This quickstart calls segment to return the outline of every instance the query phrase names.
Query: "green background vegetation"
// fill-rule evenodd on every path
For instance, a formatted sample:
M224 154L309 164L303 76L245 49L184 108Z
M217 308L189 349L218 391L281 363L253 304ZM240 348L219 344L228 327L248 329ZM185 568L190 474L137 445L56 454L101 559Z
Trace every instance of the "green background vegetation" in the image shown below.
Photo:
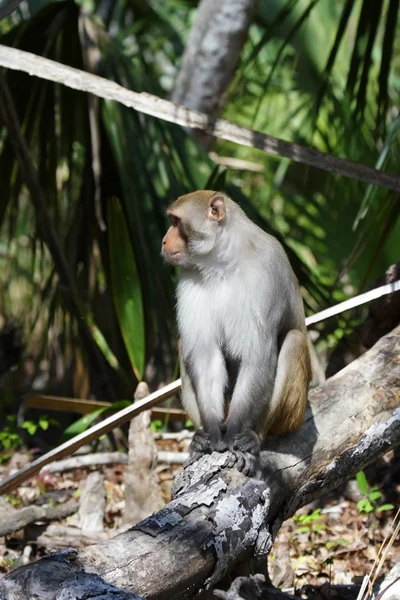
M0 267L2 275L0 312L3 323L16 322L23 330L25 355L32 366L4 393L3 412L14 411L17 404L16 389L24 391L44 372L54 393L114 401L131 397L137 381L145 377L153 387L176 376L176 337L174 313L174 272L161 261L160 244L166 228L165 207L179 195L198 188L225 188L260 226L277 236L284 244L303 289L308 315L367 288L400 255L399 196L389 191L218 140L212 150L221 156L243 159L258 164L258 171L220 168L184 129L106 101L13 70L4 73L39 178L53 230L65 257L79 297L74 304L53 255L36 206L26 188L5 128L0 129ZM225 100L222 116L236 123L396 174L399 167L399 50L398 1L260 0L238 68ZM168 98L194 18L197 3L189 0L46 1L32 0L0 23L0 42L84 70L94 55L96 73L133 90ZM318 325L320 347L330 348L355 324L345 316ZM100 142L94 143L89 118L91 110ZM97 183L92 161L99 159L100 173Z

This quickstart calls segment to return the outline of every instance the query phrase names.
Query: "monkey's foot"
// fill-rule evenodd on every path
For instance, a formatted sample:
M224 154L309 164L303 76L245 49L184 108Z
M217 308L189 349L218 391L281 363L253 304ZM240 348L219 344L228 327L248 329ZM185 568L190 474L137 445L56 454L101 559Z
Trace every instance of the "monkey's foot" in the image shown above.
M231 442L229 445L237 460L238 461L237 468L247 476L254 476L257 470L260 451L260 440L257 434L253 431L249 429L245 429L240 433L233 437Z
M184 468L191 465L200 459L203 455L212 453L213 449L212 447L210 435L202 430L197 430L193 437L189 448L190 452L189 456L184 464Z

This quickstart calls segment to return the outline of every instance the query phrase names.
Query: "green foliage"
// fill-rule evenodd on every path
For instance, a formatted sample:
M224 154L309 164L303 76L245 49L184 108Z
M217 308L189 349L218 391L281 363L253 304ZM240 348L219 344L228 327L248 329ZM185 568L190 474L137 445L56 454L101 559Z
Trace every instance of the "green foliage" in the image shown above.
M351 543L347 540L342 538L334 538L336 539L329 540L325 543L325 547L329 550L333 550L340 546L347 546ZM328 563L329 558L326 562Z
M21 428L26 430L28 434L32 436L39 430L47 431L50 425L54 426L59 427L59 424L57 420L53 418L50 418L46 415L42 415L37 421L29 420L22 421Z
M120 202L116 199L111 199L108 204L108 225L110 268L112 292L118 320L127 351L136 377L139 381L142 379L145 365L145 342L144 315L141 286L127 226Z
M398 259L400 251L399 196L347 179L223 141L215 143L216 153L259 163L263 171L237 171L216 165L204 150L180 127L146 116L114 102L99 100L89 104L86 94L12 70L5 74L24 136L37 171L53 228L79 296L80 315L72 309L70 290L66 289L45 239L5 129L0 129L0 266L2 273L2 316L22 323L36 367L45 356L52 370L62 354L64 373L74 371L78 350L83 360L91 393L116 399L129 397L151 361L161 381L173 378L176 355L174 304L175 272L163 264L159 248L166 227L165 208L174 197L197 188L226 189L258 225L282 241L303 289L308 312L314 312L357 292ZM306 0L260 2L235 77L224 100L224 117L284 139L295 141L381 169L397 172L400 153L399 103L398 0L389 2ZM168 97L198 4L188 0L102 3L97 0L68 1L30 0L28 10L19 10L0 24L0 42L85 71L88 57L85 35L90 38L90 57L96 56L95 72L130 89ZM362 317L362 310L354 320L346 316L318 326L321 347L331 349ZM79 433L105 414L97 411L80 419L66 435ZM18 445L18 433L3 430L10 448ZM83 322L89 333L82 336Z
M315 533L321 531L325 529L325 525L321 522L323 518L320 507L307 514L294 515L293 518L294 522L299 524L300 526L295 529L295 536L303 533Z
M16 420L16 416L6 416L6 424L0 432L0 447L4 450L16 450L21 446L23 441L17 427ZM8 453L5 458L8 459L10 455Z
M159 433L165 429L164 427L164 423L162 420L158 419L155 419L151 421L151 425L150 425L152 433Z
M360 491L363 496L357 503L357 508L360 513L371 513L375 514L379 512L387 511L393 509L394 505L388 503L379 505L378 501L383 497L381 493L377 487L372 487L369 485L364 472L361 471L356 474L356 480Z
M109 406L102 407L85 415L76 421L64 430L62 437L62 441L65 441L82 433L95 423L100 417L105 418L131 405L131 402L127 400L122 400L113 403Z
M38 430L47 431L50 425L60 427L58 422L55 418L50 418L46 415L41 415L37 421L31 420L24 420L19 426L17 423L17 419L15 415L10 415L6 417L6 424L0 432L0 453L3 449L6 453L2 454L0 458L0 462L10 459L10 453L6 451L14 451L20 448L23 444L23 439L21 430L25 430L32 437Z

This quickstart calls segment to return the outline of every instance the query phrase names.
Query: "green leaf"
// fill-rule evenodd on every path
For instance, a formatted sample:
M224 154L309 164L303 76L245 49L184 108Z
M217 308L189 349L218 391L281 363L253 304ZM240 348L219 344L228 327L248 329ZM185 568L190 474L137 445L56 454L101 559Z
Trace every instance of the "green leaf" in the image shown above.
M363 471L361 471L356 474L356 478L359 489L362 493L367 494L368 492L368 483L365 475Z
M380 512L385 511L392 510L395 508L393 504L384 504L376 508L376 512Z
M370 493L369 492L368 498L369 496L370 501L374 501L380 499L382 496L381 492L375 490Z
M310 527L306 526L301 526L303 527L300 527L295 530L295 534L309 533L310 531Z
M157 433L161 431L163 428L163 421L159 419L154 419L156 420L152 420L150 425L152 433Z
M345 546L349 545L350 543L349 541L342 538L336 538L338 539L331 540L325 543L325 547L329 550L340 545Z
M112 290L112 294L119 324L129 358L137 380L142 380L145 363L145 330L142 291L134 254L125 216L118 198L112 198L108 203L109 251Z
M362 499L357 502L357 508L360 513L363 512L371 512L372 509L373 511L373 508L369 500L367 499Z
M103 407L85 415L66 428L62 436L62 440L64 441L85 431L101 416L105 417L125 408L131 404L131 402L127 400L120 400L108 406Z
M115 354L113 353L104 336L100 330L95 324L90 316L86 316L86 321L89 327L94 340L97 345L112 368L128 383L129 379L126 374L121 367Z
M50 424L48 419L45 417L41 417L39 420L39 426L40 426L42 430L46 431L48 429L49 425Z
M65 430L62 437L63 440L71 438L76 436L85 431L89 428L96 419L104 412L104 408L101 408L90 413L84 416L76 421L67 428Z
M32 421L24 421L22 424L22 428L28 430L26 431L30 434L28 435L33 435L36 433L37 429L37 424Z

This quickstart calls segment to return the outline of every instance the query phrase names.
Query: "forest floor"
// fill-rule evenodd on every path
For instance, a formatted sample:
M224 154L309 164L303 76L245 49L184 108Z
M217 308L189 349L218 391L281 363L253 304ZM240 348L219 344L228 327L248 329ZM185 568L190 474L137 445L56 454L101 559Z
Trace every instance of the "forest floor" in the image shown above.
M368 489L360 492L360 484L353 480L322 499L304 508L284 523L277 537L269 561L269 569L272 580L276 586L284 589L309 585L361 583L364 576L370 572L382 543L387 535L393 533L392 520L400 504L400 452L392 451L364 471ZM5 501L16 509L28 506L57 505L79 497L79 489L90 471L96 470L103 473L107 497L104 518L104 527L108 538L115 534L120 526L125 504L124 493L124 471L127 465L116 465L76 469L61 473L42 473L13 492ZM0 578L17 566L38 558L59 547L59 538L54 537L53 544L49 535L45 546L40 543L48 523L35 523L33 527L28 527L0 539ZM165 502L169 501L173 477L180 465L158 464L156 468L158 480ZM390 548L379 575L386 575L393 565L400 560L400 544L398 538ZM156 444L159 450L176 452L187 450L188 441L158 439ZM7 475L11 467L19 466L29 460L28 454L20 451L11 458L12 465L0 464L0 479ZM75 514L60 523L76 529ZM381 511L378 507L390 503L396 508ZM367 513L361 511L362 503L371 512ZM73 545L80 545L78 536Z

